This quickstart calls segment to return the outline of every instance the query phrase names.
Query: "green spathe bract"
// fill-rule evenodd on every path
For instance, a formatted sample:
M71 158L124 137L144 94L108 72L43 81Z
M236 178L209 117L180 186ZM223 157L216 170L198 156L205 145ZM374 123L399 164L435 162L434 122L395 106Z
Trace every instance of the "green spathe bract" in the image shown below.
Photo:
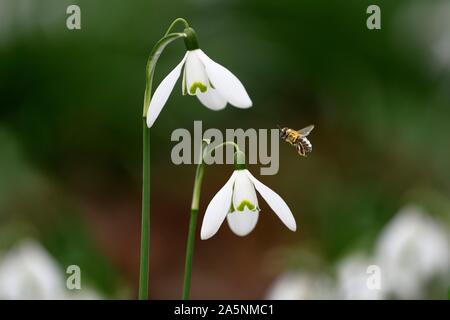
M148 59L146 69L146 84L144 96L143 116L146 118L151 98L152 85L155 67L158 60L163 51L167 45L176 40L185 37L185 33L170 33L165 36L156 43L151 52Z

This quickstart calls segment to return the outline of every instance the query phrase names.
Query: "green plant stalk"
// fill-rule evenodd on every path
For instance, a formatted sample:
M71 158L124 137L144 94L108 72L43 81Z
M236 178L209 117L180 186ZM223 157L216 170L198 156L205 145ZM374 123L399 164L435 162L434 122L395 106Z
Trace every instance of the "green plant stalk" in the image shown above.
M152 85L153 77L157 62L165 47L176 39L184 38L186 35L183 33L170 33L173 27L180 22L187 26L187 22L183 19L175 19L166 32L163 38L158 41L153 48L149 56L146 67L146 83L144 96L142 124L143 130L143 154L142 158L143 162L142 166L143 170L142 195L141 230L140 257L139 287L138 296L139 300L144 300L148 299L149 271L149 258L150 236L150 130L147 126L146 121L147 114L151 98Z
M204 173L205 165L203 160L204 152L203 148L210 142L203 141L199 164L197 166L195 177L191 206L191 210L188 234L186 250L185 267L184 280L182 298L184 301L189 299L191 279L192 267L192 262L195 244L196 229L199 207L201 189Z
M147 127L146 118L143 118L142 124L143 126L143 172L142 195L141 231L140 261L139 293L139 300L145 300L148 298L148 283L149 261L149 251L150 229L150 128Z
M185 264L184 282L183 289L182 300L188 300L189 298L191 279L192 266L192 262L195 244L196 229L199 207L201 188L202 183L204 174L204 164L202 160L197 167L195 178L192 201L188 235L187 242Z

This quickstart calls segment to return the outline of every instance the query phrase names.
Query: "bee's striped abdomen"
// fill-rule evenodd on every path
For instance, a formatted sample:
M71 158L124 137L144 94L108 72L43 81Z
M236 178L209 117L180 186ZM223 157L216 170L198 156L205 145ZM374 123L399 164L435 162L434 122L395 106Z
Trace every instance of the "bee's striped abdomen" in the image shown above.
M300 155L305 156L312 151L312 145L309 140L305 137L301 137L296 141L297 151L298 151Z
M303 146L304 144L305 150L308 154L309 153L312 151L312 145L309 140L305 137L304 137L302 138L301 138Z

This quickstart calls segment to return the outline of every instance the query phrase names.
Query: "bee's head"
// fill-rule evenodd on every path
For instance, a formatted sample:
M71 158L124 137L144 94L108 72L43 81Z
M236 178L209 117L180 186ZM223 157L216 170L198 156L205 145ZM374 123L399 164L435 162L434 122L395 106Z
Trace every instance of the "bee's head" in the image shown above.
M279 128L280 134L280 138L284 139L286 136L287 129L286 127L282 128L278 125L276 126Z

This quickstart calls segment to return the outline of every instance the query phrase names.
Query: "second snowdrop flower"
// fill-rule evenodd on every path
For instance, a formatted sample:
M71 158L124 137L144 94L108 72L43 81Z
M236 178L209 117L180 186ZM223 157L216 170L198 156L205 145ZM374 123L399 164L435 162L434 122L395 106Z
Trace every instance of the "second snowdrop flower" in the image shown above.
M232 231L239 236L244 236L249 234L256 226L259 216L259 208L256 190L260 194L274 212L287 227L292 231L296 231L296 223L291 211L285 202L279 195L255 178L245 167L242 152L238 151L236 154L237 163L236 168L231 177L213 198L209 204L206 210L201 230L201 239L205 240L213 237L227 217L229 227Z
M191 27L184 30L187 51L180 63L172 70L160 84L156 90L150 102L147 115L147 126L151 127L154 123L168 99L174 87L182 72L183 72L182 87L182 93L197 96L201 103L210 109L215 110L221 110L229 103L234 106L240 108L248 108L252 106L252 102L240 80L227 69L209 58L199 47L195 32Z

